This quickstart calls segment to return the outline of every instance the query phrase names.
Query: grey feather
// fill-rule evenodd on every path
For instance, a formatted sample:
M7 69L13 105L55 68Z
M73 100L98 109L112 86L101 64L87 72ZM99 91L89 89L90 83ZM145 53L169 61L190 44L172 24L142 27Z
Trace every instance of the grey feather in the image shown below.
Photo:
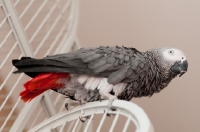
M102 57L104 56L101 54L92 54L88 56L82 58L82 61L86 63L93 61Z
M129 60L129 56L125 56L125 61L128 62Z
M124 61L124 60L119 59L119 64L122 65Z
M116 60L116 58L112 56L111 56L107 58L106 61L108 64L114 64L114 63Z
M109 74L108 81L111 85L112 84L116 84L123 80L126 76L128 69L126 66L125 68L123 68L115 72L113 72L110 76Z
M88 68L92 69L96 69L106 64L106 60L104 59L99 59L101 60L96 60L88 64Z
M119 59L115 59L117 60L115 61L113 66L115 66L115 67L119 65Z
M132 61L131 64L131 69L136 70L138 66L139 62L137 59L135 60L130 60Z
M112 65L110 64L107 64L103 65L99 67L94 69L94 73L97 73L95 74L103 72L112 67Z

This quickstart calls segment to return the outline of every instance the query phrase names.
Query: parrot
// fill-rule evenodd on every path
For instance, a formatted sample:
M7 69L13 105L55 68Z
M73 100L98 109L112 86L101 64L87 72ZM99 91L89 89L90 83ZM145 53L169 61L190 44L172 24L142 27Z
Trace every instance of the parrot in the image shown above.
M47 56L43 58L39 59L28 57L23 57L20 59L16 59L12 60L12 64L18 69L13 73L24 73L32 78L24 84L25 89L20 94L21 99L25 102L29 102L30 101L47 90L52 90L64 95L65 97L75 101L80 105L86 103L95 101L108 100L108 107L114 110L112 106L113 101L117 99L129 101L133 98L146 97L151 97L154 93L158 93L166 87L177 76L181 77L185 73L187 72L188 66L188 62L184 53L180 49L168 47L159 48L155 48L142 52L135 48L122 46L97 46L99 47L81 48L71 52Z

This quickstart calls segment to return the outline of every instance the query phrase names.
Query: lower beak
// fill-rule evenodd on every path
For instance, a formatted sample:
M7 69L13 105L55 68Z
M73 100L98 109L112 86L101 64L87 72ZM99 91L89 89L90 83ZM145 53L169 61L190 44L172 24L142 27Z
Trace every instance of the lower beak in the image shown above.
M185 73L187 72L188 64L187 60L186 60L182 62L178 62L171 67L171 71L177 74L181 74L178 76L180 77Z
M178 76L180 77L187 72L183 71L181 71L180 75Z

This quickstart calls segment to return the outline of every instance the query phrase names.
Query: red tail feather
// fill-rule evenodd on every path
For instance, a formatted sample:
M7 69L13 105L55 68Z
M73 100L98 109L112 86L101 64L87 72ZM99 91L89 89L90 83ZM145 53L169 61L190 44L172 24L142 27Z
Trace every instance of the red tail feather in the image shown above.
M44 74L40 74L34 78L24 84L25 90L20 93L21 98L24 102L28 102L32 100L32 99L46 91L46 90L51 89L60 88L64 86L65 85L63 80L61 79L68 79L66 78L70 75L67 73L42 73ZM61 80L63 81L60 81Z

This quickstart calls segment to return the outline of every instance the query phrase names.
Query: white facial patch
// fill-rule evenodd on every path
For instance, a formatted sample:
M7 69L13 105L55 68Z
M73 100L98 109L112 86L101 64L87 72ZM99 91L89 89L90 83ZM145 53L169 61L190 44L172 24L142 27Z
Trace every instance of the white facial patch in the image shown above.
M186 57L185 55L181 50L173 48L168 48L170 49L166 49L163 53L163 55L166 60L172 61L176 62L174 61L181 61L182 62L188 59Z

